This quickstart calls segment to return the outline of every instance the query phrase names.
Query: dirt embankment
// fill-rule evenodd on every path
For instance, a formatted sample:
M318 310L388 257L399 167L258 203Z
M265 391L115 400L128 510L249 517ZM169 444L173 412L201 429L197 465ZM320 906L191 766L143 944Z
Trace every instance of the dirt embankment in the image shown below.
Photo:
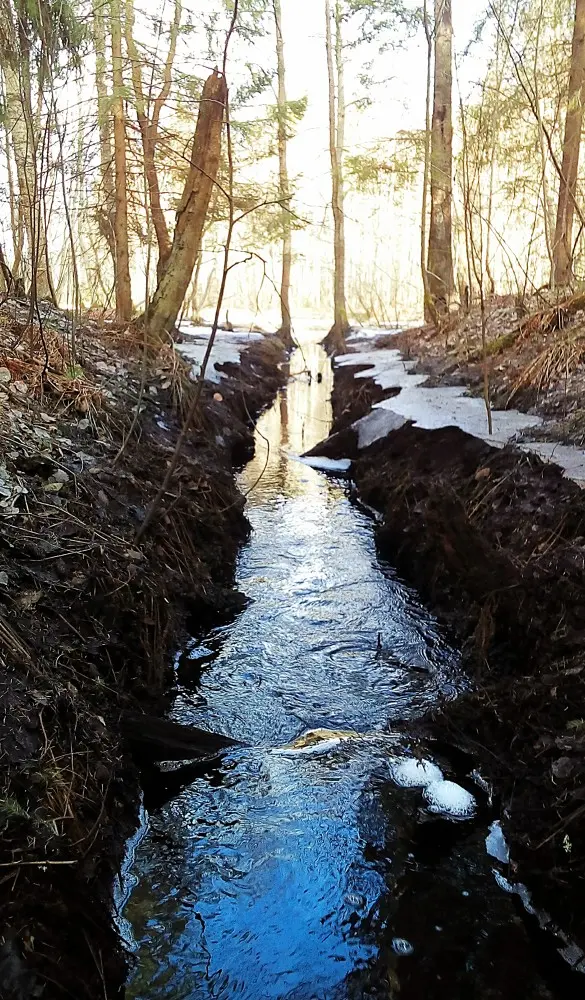
M355 433L346 429L339 437L338 447L355 459L353 473L361 499L384 513L378 532L379 546L452 629L463 646L463 664L473 680L473 689L443 707L433 720L433 731L473 752L484 775L492 781L513 846L514 876L536 887L540 901L581 944L585 947L585 710L585 492L564 477L559 469L510 446L500 451L452 427L429 431L407 424L359 454L355 449ZM347 411L356 392L350 370L336 369L336 397ZM348 424L338 402L339 430Z
M77 361L70 362L71 327L66 318L51 311L27 334L17 303L0 314L0 397L2 453L0 468L0 853L0 995L4 1000L37 996L91 1000L119 995L127 965L112 919L112 883L122 860L125 839L137 823L138 776L119 739L119 722L123 712L155 711L173 679L172 656L190 620L234 604L233 578L236 553L248 530L243 500L234 483L233 467L253 451L252 420L282 384L283 345L274 338L255 342L219 385L205 384L201 409L166 497L148 532L137 542L137 531L161 482L193 387L172 350L146 366L131 335L88 328L76 331ZM29 360L29 339L33 340L37 359Z

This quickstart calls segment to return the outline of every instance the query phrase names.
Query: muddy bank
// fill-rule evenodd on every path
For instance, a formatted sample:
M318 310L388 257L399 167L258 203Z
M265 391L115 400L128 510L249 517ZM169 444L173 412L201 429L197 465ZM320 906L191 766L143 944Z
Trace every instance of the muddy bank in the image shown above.
M139 788L137 773L120 740L119 723L123 712L159 711L173 678L172 654L193 619L238 605L232 578L238 548L248 531L243 499L234 485L233 466L251 454L253 419L282 383L283 344L270 338L251 343L238 366L226 366L226 379L205 386L202 406L168 493L149 531L137 541L137 533L167 467L192 390L185 367L171 350L145 365L131 332L103 331L91 324L76 332L77 356L74 368L69 354L72 332L68 319L52 311L28 336L36 338L32 357L16 302L0 316L0 352L2 465L0 469L0 653L2 660L0 731L0 882L0 994L4 999L30 996L92 998L121 995L127 964L112 920L111 889L123 855L124 841L136 824Z
M337 368L336 396L340 433L325 449L332 458L350 454L359 497L384 514L377 533L380 549L417 588L458 637L473 688L435 714L431 731L473 752L484 775L493 783L505 827L513 842L514 874L536 889L537 898L583 946L585 942L585 910L581 893L585 876L585 657L585 494L556 467L511 447L499 450L453 427L427 431L408 424L358 453L355 432L347 426L347 411L355 394L350 371Z

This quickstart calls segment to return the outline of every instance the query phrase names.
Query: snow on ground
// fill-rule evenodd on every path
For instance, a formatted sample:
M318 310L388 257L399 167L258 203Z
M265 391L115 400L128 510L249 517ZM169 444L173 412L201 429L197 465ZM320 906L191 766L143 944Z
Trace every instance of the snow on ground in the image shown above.
M206 379L215 383L219 383L224 374L218 370L217 366L229 363L239 364L241 354L252 342L264 339L262 333L243 331L228 331L218 330L216 336L206 371ZM192 377L198 377L211 332L210 328L185 323L181 325L180 330L182 336L190 338L184 343L178 344L176 348L180 355L193 362Z
M351 463L351 459L334 459L318 456L298 456L287 452L288 457L320 471L329 472L340 472L345 473L350 469Z
M483 398L467 396L465 387L445 386L429 388L422 385L428 376L410 373L415 362L404 361L397 350L382 349L343 355L335 359L337 365L349 367L368 365L367 370L356 372L355 378L372 378L383 389L400 388L399 394L376 405L370 414L353 425L358 434L359 448L364 448L387 435L407 420L426 430L454 426L496 447L505 447L519 432L542 424L542 418L512 410L492 410L492 436L488 432L487 417ZM520 443L521 449L538 454L545 461L551 461L563 468L567 476L579 483L585 482L585 451L576 447L547 442ZM386 411L386 417L376 415L378 411Z

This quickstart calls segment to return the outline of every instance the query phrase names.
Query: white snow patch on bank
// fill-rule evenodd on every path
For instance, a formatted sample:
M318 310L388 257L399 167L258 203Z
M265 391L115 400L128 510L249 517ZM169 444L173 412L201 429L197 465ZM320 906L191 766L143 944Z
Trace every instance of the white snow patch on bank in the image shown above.
M429 810L431 812L458 819L469 818L474 815L476 808L476 801L473 795L454 782L446 780L439 780L431 783L424 790L423 794Z
M263 339L263 335L259 333L243 331L235 331L231 332L218 330L206 370L206 379L217 384L225 374L216 367L228 363L239 364L242 352L248 348L251 343ZM189 324L181 324L180 331L182 335L189 338L187 342L176 345L176 350L184 357L193 363L192 377L197 378L200 372L201 366L209 341L211 330L206 327L200 327Z
M372 378L382 389L399 388L421 384L428 376L421 374L410 374L416 362L403 360L399 351L392 349L381 349L341 355L335 358L335 365L343 367L369 366L366 370L355 373L355 378Z
M365 370L355 373L355 378L370 378L383 389L397 388L402 391L398 395L378 403L363 421L371 420L371 424L358 421L353 425L358 434L359 448L364 448L400 427L401 423L393 424L393 417L384 424L384 418L374 416L377 410L389 411L398 420L411 421L421 428L432 429L454 426L496 447L504 447L520 432L542 424L542 418L512 410L492 410L493 434L488 434L487 416L483 399L466 395L465 387L452 386L426 387L421 386L428 376L411 373L416 362L403 360L399 351L390 349L371 349L335 357L336 366L347 367L367 366ZM553 443L536 441L518 445L525 451L536 453L544 460L558 464L568 477L580 484L585 484L585 450Z
M390 771L393 781L402 788L423 788L433 783L441 783L443 779L442 771L435 763L425 759L421 760L414 758L401 758L391 765Z
M329 472L348 472L352 464L350 459L343 458L341 459L333 459L321 456L299 456L288 454L288 457L320 471Z
M524 414L514 410L492 410L493 433L490 437L488 433L486 409L483 399L464 395L465 389L461 387L448 386L433 388L420 387L411 382L398 396L381 402L378 407L382 409L388 409L424 429L436 429L449 426L454 426L493 445L503 447L515 433L532 426L538 425L543 421L537 416Z

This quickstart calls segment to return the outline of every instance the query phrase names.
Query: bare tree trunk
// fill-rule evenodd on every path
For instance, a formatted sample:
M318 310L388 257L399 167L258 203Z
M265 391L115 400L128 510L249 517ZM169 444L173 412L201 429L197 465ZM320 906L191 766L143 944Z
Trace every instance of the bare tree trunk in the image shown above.
M13 20L10 7L3 2L0 6L0 60L4 82L5 116L6 130L10 137L16 170L19 199L19 215L27 237L35 295L39 298L51 298L51 287L48 274L44 214L42 208L42 164L40 170L37 161L38 136L32 109L29 44L22 32L18 32Z
M149 194L150 212L157 239L159 253L157 267L157 275L159 281L171 252L172 244L165 216L161 204L160 188L156 166L155 155L161 111L169 96L172 80L172 72L182 12L182 0L175 0L174 16L170 31L169 46L165 62L162 87L154 102L151 118L145 101L142 83L141 64L134 36L134 0L126 0L126 23L125 28L127 47L131 63L133 87L136 104L137 117L141 134L145 172Z
M428 15L428 0L424 0L423 15L423 23L427 46L427 71L425 117L425 139L421 217L421 271L423 286L425 320L431 320L438 326L439 319L433 298L430 292L427 264L427 235L426 231L428 207L428 194L430 167L431 133L431 93L433 40Z
M116 264L116 317L123 322L128 322L132 315L131 283L129 265L126 146L123 86L124 88L123 73L120 0L110 0L112 61L113 89L115 209L114 223Z
M282 248L282 266L280 291L281 319L280 333L287 346L292 346L290 299L290 284L292 257L292 247L290 213L290 193L287 160L287 102L285 80L284 44L282 32L281 0L273 0L273 7L275 23L278 85L278 144L279 166L279 197L281 201Z
M100 155L100 191L99 206L97 210L97 220L100 233L107 243L110 252L115 278L116 274L115 209L115 192L113 168L112 132L107 77L106 28L102 0L93 0L93 37L95 53L95 67Z
M178 211L171 253L145 318L149 338L155 344L161 341L165 332L170 334L175 324L190 282L200 246L212 191L217 176L221 149L222 128L227 95L227 88L224 76L216 70L206 80L201 97L199 113L192 148L190 168Z
M452 176L453 166L452 143L453 138L452 119L452 29L451 0L435 0L435 47L434 92L431 143L431 211L429 235L428 272L430 292L438 312L447 313L453 285L452 239Z
M12 164L12 158L9 133L7 128L5 145L6 153L6 163L10 213L13 248L13 254L12 275L15 282L20 277L24 237L24 224L22 206L17 194Z
M563 152L553 252L554 259L552 279L555 285L567 285L573 277L573 251L572 240L576 193L585 97L585 0L576 0L575 15L567 105L563 146Z
M326 345L338 352L345 352L345 335L349 329L345 293L345 249L343 161L345 118L344 73L341 28L341 10L339 0L335 0L334 20L335 26L335 62L331 26L331 7L330 0L325 0L326 28L326 49L328 73L329 107L329 142L332 184L332 210L334 226L334 322L326 340Z

